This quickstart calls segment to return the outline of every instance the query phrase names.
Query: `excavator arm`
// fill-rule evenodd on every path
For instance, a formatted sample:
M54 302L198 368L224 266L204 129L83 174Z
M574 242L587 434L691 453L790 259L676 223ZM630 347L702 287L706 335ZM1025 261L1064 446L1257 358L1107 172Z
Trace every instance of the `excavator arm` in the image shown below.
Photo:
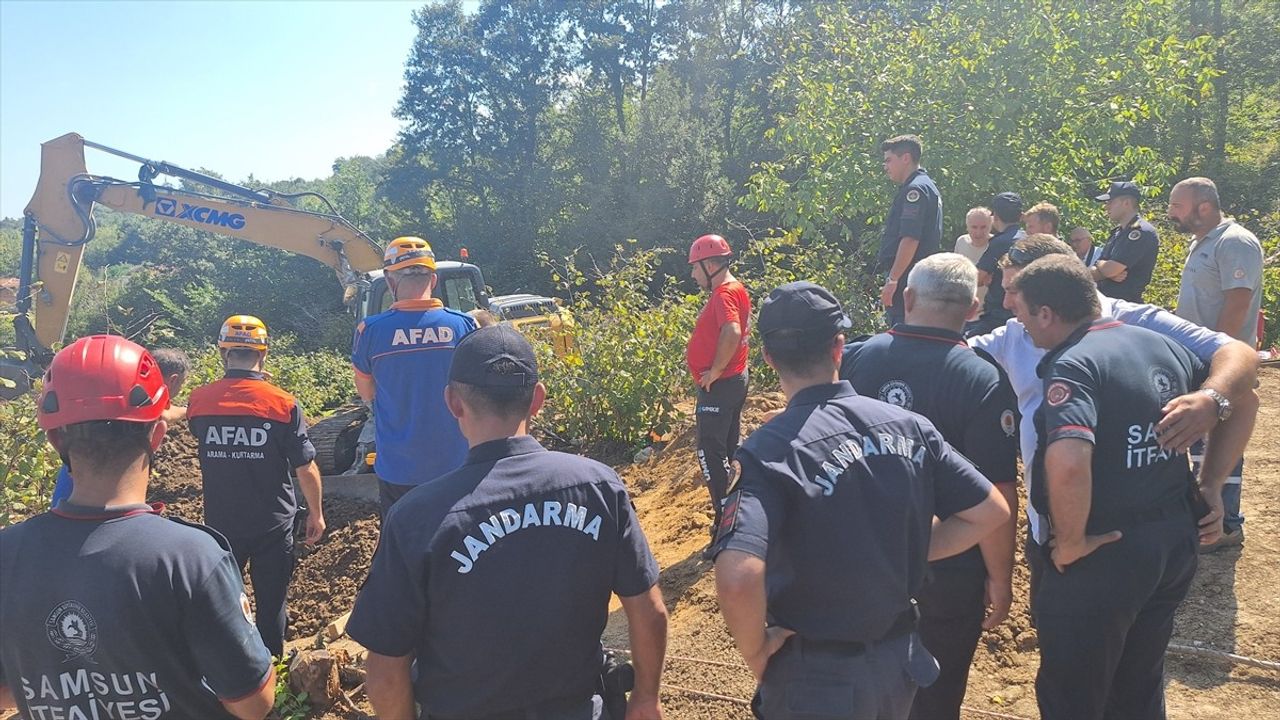
M94 210L97 204L119 212L139 215L236 238L313 258L335 270L350 299L367 272L381 268L382 250L374 241L338 214L325 198L312 193L327 205L329 212L313 212L293 206L296 196L246 188L162 162L155 162L94 143L72 132L42 144L41 171L35 194L26 208L15 328L19 349L26 355L29 371L37 371L52 355L52 347L63 340L84 246L95 236ZM85 162L85 146L137 161L141 167L137 183L88 174ZM175 176L219 191L219 195L155 185L151 181L159 175Z

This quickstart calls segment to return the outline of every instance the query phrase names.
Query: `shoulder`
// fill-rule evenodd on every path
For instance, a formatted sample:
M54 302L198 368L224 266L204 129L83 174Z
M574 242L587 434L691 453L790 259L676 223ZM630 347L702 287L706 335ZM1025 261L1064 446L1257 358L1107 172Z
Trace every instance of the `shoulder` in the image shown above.
M443 307L438 309L439 310L456 321L465 324L474 326L475 322L474 318L464 312L448 307Z
M1144 218L1140 218L1137 223L1130 228L1127 235L1128 239L1132 240L1147 239L1152 239L1157 237L1156 227Z
M1261 244L1257 237L1250 231L1242 225L1233 221L1224 230L1220 238L1219 243L1229 245L1248 245L1261 251Z
M361 321L358 327L359 332L363 332L367 331L376 325L384 323L400 313L390 309L374 315L368 316Z

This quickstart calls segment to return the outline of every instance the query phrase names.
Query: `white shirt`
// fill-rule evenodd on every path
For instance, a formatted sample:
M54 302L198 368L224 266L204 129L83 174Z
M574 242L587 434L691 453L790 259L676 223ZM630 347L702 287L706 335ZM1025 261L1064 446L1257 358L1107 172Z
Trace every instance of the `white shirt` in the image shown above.
M1034 424L1034 414L1041 404L1043 383L1035 370L1047 351L1035 346L1030 336L1018 320L1010 318L1005 325L985 335L969 338L969 344L990 354L1005 371L1016 395L1020 414L1019 441L1023 462L1024 484L1027 490L1026 510L1032 538L1039 544L1047 541L1047 528L1029 501L1033 482L1033 461L1038 444L1038 438ZM1181 344L1208 365L1216 351L1231 342L1233 338L1193 324L1159 307L1110 298L1099 293L1102 317L1109 317L1163 334Z
M967 258L972 262L976 264L985 252L987 248L986 244L979 247L974 245L969 234L966 233L958 237L956 241L954 251L959 254ZM986 286L980 286L977 291L977 296L980 303L984 300L988 289Z

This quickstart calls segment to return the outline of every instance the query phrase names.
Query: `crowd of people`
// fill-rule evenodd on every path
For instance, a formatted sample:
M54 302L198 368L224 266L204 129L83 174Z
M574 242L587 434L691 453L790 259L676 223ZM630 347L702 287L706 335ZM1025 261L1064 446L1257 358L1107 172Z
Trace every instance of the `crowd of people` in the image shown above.
M732 274L733 249L721 235L699 236L689 249L690 274L708 298L689 340L686 359L696 394L697 453L715 518L707 548L725 625L758 683L752 710L761 719L958 719L979 635L1006 620L1013 598L1019 453L1029 529L1025 547L1041 660L1036 695L1045 720L1163 719L1163 660L1176 609L1189 590L1199 552L1244 542L1239 505L1242 456L1257 414L1256 316L1261 294L1261 251L1256 238L1222 214L1215 186L1205 178L1184 179L1170 193L1168 216L1193 237L1176 314L1140 302L1159 247L1154 228L1139 215L1141 187L1117 181L1099 198L1115 227L1100 251L1081 227L1059 240L1059 210L1005 190L969 213L954 252L941 252L943 196L922 166L920 139L901 135L882 144L885 172L898 186L877 259L888 331L856 338L838 297L810 281L772 288L753 316L751 294ZM530 433L530 421L549 402L529 340L505 324L486 325L435 300L435 258L426 240L404 236L386 248L383 269L396 303L356 329L351 357L356 387L375 417L382 536L346 629L368 651L366 693L378 717L394 720L657 720L668 632L658 567L621 479L605 464L544 448ZM270 332L256 316L228 317L217 339L225 377L192 391L187 408L173 406L188 364L114 336L81 337L53 357L37 401L38 421L65 462L65 480L52 510L0 531L0 704L35 720L123 718L263 718L273 706L275 657L283 655L295 537L320 543L326 530L315 452L298 404L265 373ZM206 524L166 517L145 499L153 457L171 423L184 416L199 445ZM739 437L753 336L778 377L788 405L744 440ZM600 641L615 594L629 623L630 663L607 657ZM251 605L241 575L247 570L255 593Z

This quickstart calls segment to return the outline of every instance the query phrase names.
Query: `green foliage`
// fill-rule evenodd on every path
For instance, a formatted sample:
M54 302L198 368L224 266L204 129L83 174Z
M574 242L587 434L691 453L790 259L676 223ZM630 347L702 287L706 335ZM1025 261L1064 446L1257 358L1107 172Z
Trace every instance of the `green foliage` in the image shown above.
M673 278L663 282L660 302L650 302L647 291L659 261L660 252L620 246L606 268L587 275L582 256L567 257L556 267L554 279L574 295L577 353L563 358L554 357L548 344L538 344L541 377L548 390L548 401L538 426L543 432L567 442L596 446L608 444L630 446L646 443L648 430L665 433L678 416L676 404L692 387L684 361L684 348L700 306L699 298L679 291Z
M0 527L47 509L57 472L62 461L47 442L44 433L37 425L34 392L0 404Z
M300 352L296 340L288 335L273 340L274 346L266 361L266 369L272 382L292 394L307 417L318 417L350 401L356 395L350 362L348 355L328 350ZM217 349L212 346L192 357L192 369L183 392L184 397L189 395L191 389L216 381L224 375L224 369Z
M289 686L289 658L274 659L276 676L275 699L271 712L268 716L269 720L306 720L310 715L310 705L307 692L294 693Z

